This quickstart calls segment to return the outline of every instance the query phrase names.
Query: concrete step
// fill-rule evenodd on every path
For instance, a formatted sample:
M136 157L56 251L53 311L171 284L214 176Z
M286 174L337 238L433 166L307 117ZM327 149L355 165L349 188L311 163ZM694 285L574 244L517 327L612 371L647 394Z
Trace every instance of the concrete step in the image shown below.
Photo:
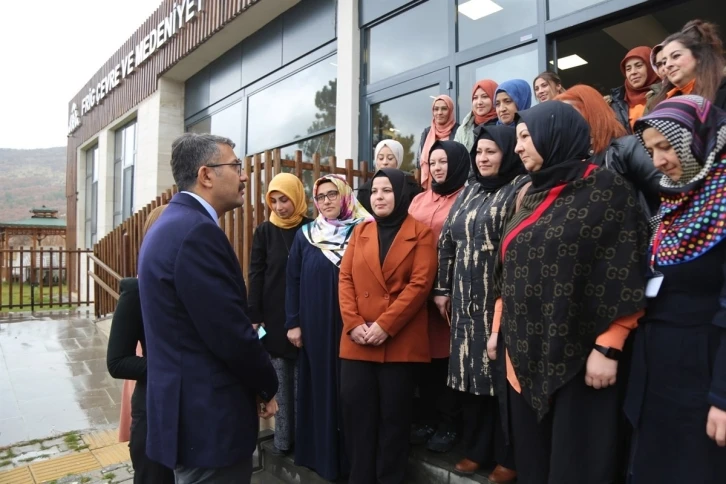
M431 452L421 446L412 448L410 453L407 472L406 484L491 484L487 477L491 469L484 469L470 476L459 476L454 471L455 464L463 457L459 449L446 454L439 454ZM268 439L261 442L261 462L265 472L270 474L287 484L329 484L329 481L325 480L313 471L307 468L295 466L293 455L281 456L272 453L273 441ZM341 484L347 481L339 480Z
M276 477L269 472L265 471L254 472L252 476L251 484L284 484L285 482Z

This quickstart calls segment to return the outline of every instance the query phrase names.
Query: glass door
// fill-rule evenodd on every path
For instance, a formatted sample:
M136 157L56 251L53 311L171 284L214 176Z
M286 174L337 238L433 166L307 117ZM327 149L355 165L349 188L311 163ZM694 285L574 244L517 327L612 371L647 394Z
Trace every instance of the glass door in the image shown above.
M362 160L370 160L372 169L373 152L377 143L384 139L395 139L404 146L404 160L400 167L403 171L412 172L414 168L414 159L418 150L423 130L430 125L432 116L431 109L434 98L441 94L451 95L452 86L449 79L449 69L446 68L424 76L369 94L365 98L361 128L363 132L361 138L362 143L360 153Z

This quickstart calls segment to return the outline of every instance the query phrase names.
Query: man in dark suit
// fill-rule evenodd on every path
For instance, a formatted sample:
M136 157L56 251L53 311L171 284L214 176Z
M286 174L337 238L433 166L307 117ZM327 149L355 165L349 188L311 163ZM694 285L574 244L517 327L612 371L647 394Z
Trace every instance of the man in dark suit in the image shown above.
M147 348L147 413L148 427L147 456L175 470L177 484L234 484L250 482L253 454L258 434L259 417L270 418L278 409L274 398L278 383L272 364L247 316L246 289L238 259L217 221L224 213L242 205L246 176L229 140L218 136L187 133L172 143L172 173L180 192L173 197L166 210L145 236L139 258L139 285Z

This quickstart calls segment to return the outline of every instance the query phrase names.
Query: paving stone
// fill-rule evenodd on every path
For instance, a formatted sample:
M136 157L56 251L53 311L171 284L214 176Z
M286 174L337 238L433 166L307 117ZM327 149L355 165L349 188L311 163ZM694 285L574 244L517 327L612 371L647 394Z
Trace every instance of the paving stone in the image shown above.
M35 443L37 444L26 445L15 447L13 447L13 451L16 455L20 455L32 452L37 452L43 450L40 443Z

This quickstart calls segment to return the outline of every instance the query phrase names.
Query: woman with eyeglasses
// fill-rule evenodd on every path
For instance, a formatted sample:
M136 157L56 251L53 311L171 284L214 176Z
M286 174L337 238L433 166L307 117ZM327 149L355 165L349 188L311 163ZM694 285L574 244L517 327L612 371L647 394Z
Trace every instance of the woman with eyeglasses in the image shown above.
M271 210L269 221L265 221L255 229L252 245L249 270L249 293L250 319L260 332L259 326L264 327L265 335L261 340L269 353L280 383L276 397L279 408L276 415L273 453L283 455L290 452L294 444L294 408L298 350L288 339L284 324L286 318L284 300L286 289L286 270L291 248L296 234L303 225L312 221L305 216L308 206L303 184L296 176L290 173L279 173L270 181L266 195L266 201Z
M311 468L324 478L333 481L347 474L349 466L343 447L342 422L340 416L341 409L339 400L340 376L339 348L343 329L338 293L340 266L354 228L360 222L371 219L370 215L360 204L343 177L330 174L316 180L313 189L314 202L319 214L315 220L303 226L295 236L287 265L286 296L285 300L287 337L299 350L295 464Z

